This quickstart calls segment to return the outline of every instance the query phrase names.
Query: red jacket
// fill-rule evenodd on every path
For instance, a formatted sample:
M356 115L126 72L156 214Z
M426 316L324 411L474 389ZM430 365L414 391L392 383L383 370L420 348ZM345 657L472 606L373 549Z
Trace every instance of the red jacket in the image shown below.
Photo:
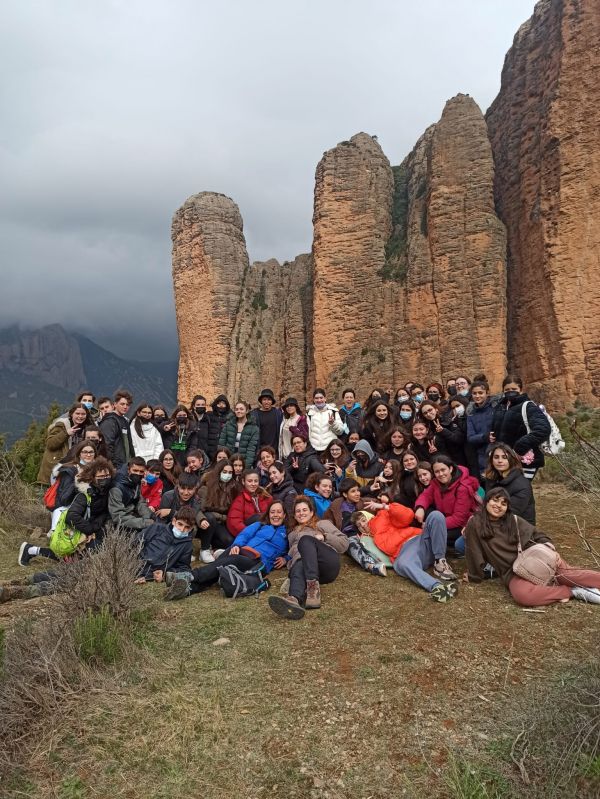
M259 493L255 494L253 498L247 491L243 490L233 501L227 514L226 526L232 536L237 536L247 525L247 521L250 517L258 514L262 515L273 501L271 497Z
M369 523L369 527L373 535L373 539L376 545L380 550L388 555L394 560L399 554L404 543L414 536L421 534L422 530L418 528L409 526L414 518L414 511L398 503L391 503L388 509L381 509Z
M152 485L148 484L144 481L142 481L141 488L141 495L146 501L149 507L155 510L160 507L163 488L163 484L161 479L157 479Z
M465 467L459 465L460 476L446 488L442 487L435 478L430 484L419 496L416 501L415 509L420 507L426 510L433 505L435 509L443 513L446 518L446 525L448 530L458 528L462 529L472 515L479 507L476 497L479 486L478 480L470 475Z

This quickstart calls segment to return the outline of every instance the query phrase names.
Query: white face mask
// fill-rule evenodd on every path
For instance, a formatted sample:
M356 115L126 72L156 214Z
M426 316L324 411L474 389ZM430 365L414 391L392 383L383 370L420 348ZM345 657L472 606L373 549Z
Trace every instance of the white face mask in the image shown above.
M457 417L461 417L464 416L465 411L465 407L463 405L459 405L454 408L454 412Z
M225 483L229 482L232 478L234 474L222 472L220 475L220 481L224 482Z

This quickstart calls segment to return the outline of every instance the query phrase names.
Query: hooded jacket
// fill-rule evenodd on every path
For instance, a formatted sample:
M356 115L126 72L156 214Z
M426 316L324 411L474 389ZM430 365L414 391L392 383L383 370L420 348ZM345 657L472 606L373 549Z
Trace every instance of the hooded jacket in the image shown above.
M352 456L356 463L356 467L354 471L349 468L346 469L346 476L354 479L363 487L367 486L380 472L381 468L377 455L373 450L368 441L361 439L355 446L352 451ZM368 465L364 466L361 463L356 457L356 452L362 452L368 456Z
M345 439L352 433L359 433L361 429L363 414L362 406L356 401L349 411L344 404L339 408L339 415L341 420L345 427L343 435Z
M258 551L267 572L273 569L275 561L278 557L284 557L288 551L288 539L285 524L275 527L270 524L265 524L259 521L244 528L237 536L235 542L235 546L248 546Z
M208 447L207 452L211 461L214 456L219 445L219 441L222 430L226 422L233 416L229 401L224 394L219 394L213 401L211 405L212 410L207 413L209 425L208 436ZM218 402L224 402L227 408L222 412L218 411L216 407Z
M112 411L105 415L100 421L99 426L102 432L108 453L109 458L115 467L117 468L127 463L134 454L134 448L130 428L130 423L127 417Z
M320 519L324 518L326 512L331 505L331 499L327 499L323 497L315 491L310 489L304 489L304 495L312 498L315 505L317 517Z
M244 459L247 467L250 468L253 464L256 458L256 453L258 448L259 436L259 429L255 422L248 417L241 432L239 443L239 449L235 449L237 433L237 420L235 416L231 416L222 427L218 442L218 445L227 447L232 453L241 455Z
M110 484L102 491L96 486L76 479L75 484L77 492L68 510L66 517L66 523L87 536L94 535L98 536L104 529L109 520L108 504Z
M480 506L476 498L479 485L478 480L470 475L464 466L457 466L458 476L447 486L443 486L434 478L430 484L418 497L415 504L415 509L420 507L426 510L432 506L445 516L447 530L459 530L463 528L471 516Z
M316 472L321 473L325 471L325 467L321 462L313 448L309 444L304 452L300 453L293 452L286 458L284 462L286 469L292 477L296 489L299 494L303 493L304 487L307 479L309 475ZM294 462L298 462L298 468L294 467Z
M132 483L127 473L119 473L116 478L114 484L109 493L108 506L111 519L115 525L119 525L130 530L140 530L151 525L151 512L146 502L141 495L141 486Z
M411 525L414 519L414 511L398 503L391 503L388 507L378 511L374 518L369 521L369 528L376 546L393 560L397 558L404 544L410 539L421 534L422 530Z
M227 515L227 519L226 526L231 535L235 537L247 526L247 520L254 516L263 514L272 502L272 498L261 491L257 492L253 497L244 489L233 501Z
M178 572L191 572L192 545L193 537L192 532L182 539L174 536L171 525L159 522L155 522L145 529L139 535L142 546L140 557L144 562L139 575L150 579L154 570Z
M291 517L293 510L293 506L295 498L298 494L297 490L294 485L292 477L286 472L284 479L279 485L271 485L269 491L274 501L276 500L283 503L284 509L287 515Z
M533 449L534 457L533 463L527 465L532 469L541 468L545 462L544 455L539 446L550 436L551 428L549 423L544 414L536 404L530 400L527 394L523 393L512 400L508 405L505 401L497 406L494 413L493 428L497 442L502 442L512 447L519 456L523 455ZM526 407L527 418L531 432L527 434L527 429L523 420L523 403L528 403Z
M318 452L323 452L331 441L338 437L345 432L344 424L341 419L337 407L333 404L327 403L323 409L319 409L314 405L309 405L306 412L309 428L309 441L314 450ZM330 417L333 419L330 425Z

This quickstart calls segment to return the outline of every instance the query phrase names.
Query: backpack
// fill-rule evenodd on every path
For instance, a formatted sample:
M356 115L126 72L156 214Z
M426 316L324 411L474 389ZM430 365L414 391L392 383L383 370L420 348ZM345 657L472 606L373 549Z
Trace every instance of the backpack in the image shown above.
M550 424L551 431L548 439L541 444L540 448L544 454L551 455L557 455L563 452L566 446L559 429L553 418L547 411L543 405L538 406ZM525 401L522 406L522 417L528 436L530 433L530 428L527 416L526 406L530 403Z
M242 571L236 566L232 564L221 566L217 566L219 577L218 583L225 597L233 599L252 595L257 595L270 587L270 582L264 575L264 564L260 563L247 571Z
M50 538L49 545L50 550L59 558L67 557L75 553L84 535L84 534L74 528L67 525L66 519L69 508L65 508L61 513ZM85 515L86 520L90 517L90 511L91 497L89 493L87 495L87 505Z
M49 511L53 511L56 509L57 501L57 495L60 482L60 478L57 478L48 488L45 492L43 497L43 501L45 506Z

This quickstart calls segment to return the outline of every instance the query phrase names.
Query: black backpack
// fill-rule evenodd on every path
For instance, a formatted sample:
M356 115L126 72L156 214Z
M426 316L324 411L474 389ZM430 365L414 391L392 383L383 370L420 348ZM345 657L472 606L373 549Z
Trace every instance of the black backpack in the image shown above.
M256 566L246 571L242 571L236 566L232 564L221 566L217 566L219 577L218 583L224 595L229 598L238 598L253 595L257 595L270 587L270 581L264 576L264 564L261 562Z

